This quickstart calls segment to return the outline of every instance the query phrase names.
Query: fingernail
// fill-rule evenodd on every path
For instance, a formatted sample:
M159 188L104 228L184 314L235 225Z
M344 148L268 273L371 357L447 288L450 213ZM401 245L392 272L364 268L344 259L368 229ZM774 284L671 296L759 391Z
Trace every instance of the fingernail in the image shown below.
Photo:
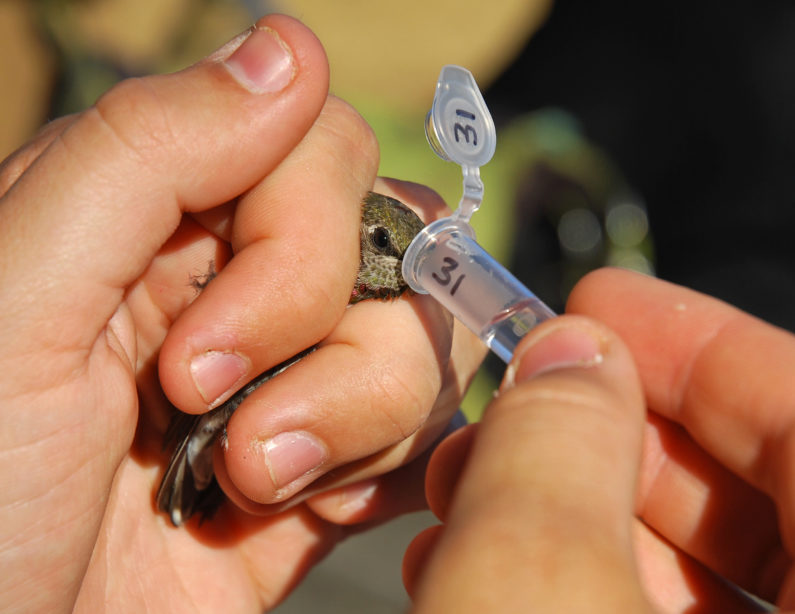
M579 325L563 325L536 339L532 344L524 347L520 356L514 358L506 371L501 390L508 389L516 383L527 380L542 373L562 369L578 367L592 367L601 364L604 358L605 341L598 331Z
M351 515L361 511L367 508L371 505L378 488L379 483L377 479L368 479L361 482L347 486L341 491L340 495L339 508L341 512Z
M247 374L249 370L249 362L243 357L233 352L208 351L194 357L190 363L190 371L195 385L203 400L211 407L215 406L227 397Z
M281 91L292 81L297 71L293 55L290 49L273 29L266 27L257 28L255 27L243 42L224 62L231 75L245 88L253 93L271 93Z
M265 454L265 460L273 483L277 490L281 490L296 480L316 469L328 459L328 453L326 447L311 434L304 432L286 432L277 435L261 444Z

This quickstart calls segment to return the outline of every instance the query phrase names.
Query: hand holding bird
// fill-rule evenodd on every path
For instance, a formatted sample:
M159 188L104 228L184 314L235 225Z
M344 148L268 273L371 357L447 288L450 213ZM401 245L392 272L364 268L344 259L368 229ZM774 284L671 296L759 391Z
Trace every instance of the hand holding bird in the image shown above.
M220 406L203 415L175 414L166 436L166 442L177 442L157 494L157 505L160 510L168 513L173 524L178 527L196 512L202 513L203 517L212 515L223 500L213 469L213 448L217 440L225 438L227 423L233 413L249 394L315 350L317 346L312 346L261 374ZM423 227L423 223L413 211L395 199L371 191L363 200L360 234L360 266L350 300L351 304L368 299L395 299L408 289L401 272L402 257L411 240ZM207 282L215 275L211 272Z

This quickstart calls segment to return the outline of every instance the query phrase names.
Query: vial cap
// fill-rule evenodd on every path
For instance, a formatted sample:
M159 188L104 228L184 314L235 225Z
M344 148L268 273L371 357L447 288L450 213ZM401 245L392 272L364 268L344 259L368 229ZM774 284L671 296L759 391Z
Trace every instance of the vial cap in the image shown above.
M441 158L466 167L479 167L485 165L493 156L496 146L496 130L491 116L474 78L468 70L459 66L447 65L442 68L437 85L432 107L427 116L425 128L426 136L431 147Z

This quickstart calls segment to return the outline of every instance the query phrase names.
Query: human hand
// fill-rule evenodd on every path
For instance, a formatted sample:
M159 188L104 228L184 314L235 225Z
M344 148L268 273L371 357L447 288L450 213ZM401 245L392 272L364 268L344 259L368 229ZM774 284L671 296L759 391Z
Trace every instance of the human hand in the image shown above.
M177 74L124 81L89 111L53 122L0 168L0 339L5 350L0 371L2 398L0 524L1 608L33 611L71 610L260 611L276 604L345 531L325 518L346 523L377 518L398 511L378 496L390 481L376 476L415 458L442 431L479 356L450 358L450 322L427 297L346 308L358 265L360 201L375 179L378 151L373 135L361 118L339 100L327 99L328 69L321 45L307 29L291 19L273 15L199 64ZM228 504L213 522L176 531L153 507L154 491L166 460L159 447L168 419L165 393L182 411L204 412L256 374L323 339L321 350L246 400L229 424L229 452L225 455L228 492L245 509L282 513L256 518ZM318 438L327 451L313 485L272 483L262 458L245 454L246 444L297 428ZM442 214L441 200L415 185L382 182L377 187L423 209L425 220ZM237 358L223 365L191 370L191 359L212 350ZM206 271L211 260L221 272L197 298L189 279ZM296 500L317 492L317 501L297 506ZM454 344L466 350L472 342L462 335Z
M720 576L786 610L795 611L791 561L795 547L794 436L795 386L789 372L795 361L795 337L719 301L668 283L624 271L601 270L582 279L569 298L568 315L539 326L519 345L512 384L506 383L480 423L452 435L437 448L428 467L426 490L431 507L445 524L422 533L410 546L403 565L407 587L415 596L416 611L752 612L760 609Z

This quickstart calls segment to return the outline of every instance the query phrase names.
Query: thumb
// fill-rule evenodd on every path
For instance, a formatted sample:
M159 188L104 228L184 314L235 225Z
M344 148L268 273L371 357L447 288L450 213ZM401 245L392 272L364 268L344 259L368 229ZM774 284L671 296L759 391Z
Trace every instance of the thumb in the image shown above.
M117 308L125 287L140 275L156 252L176 228L184 211L202 211L234 198L271 171L303 137L319 113L328 93L328 69L325 54L315 36L297 21L279 15L267 17L202 62L179 73L127 80L117 85L60 132L4 195L0 207L0 261L15 263L0 270L0 301L12 309L3 316L16 327L12 335L42 334L42 322L59 322L51 337L58 347L83 347L90 344ZM25 291L35 279L36 292Z
M638 377L630 353L616 335L601 325L584 317L562 316L532 331L518 347L499 394L484 415L450 507L447 522L418 589L417 611L625 611L640 612L648 608L635 569L631 530L644 418L644 404ZM461 590L461 586L481 587L478 594Z

